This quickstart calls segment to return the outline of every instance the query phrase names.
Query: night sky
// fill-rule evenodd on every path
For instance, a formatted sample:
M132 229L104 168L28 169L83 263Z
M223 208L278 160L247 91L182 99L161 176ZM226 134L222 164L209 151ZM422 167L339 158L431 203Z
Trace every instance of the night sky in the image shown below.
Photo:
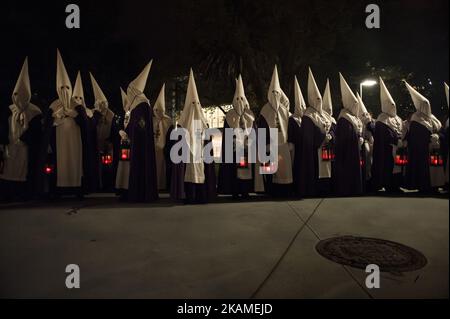
M60 49L70 76L74 82L77 69L82 71L85 93L88 103L93 103L88 71L92 71L109 98L113 109L121 109L119 86L125 87L150 59L154 60L146 92L150 99L154 101L162 83L187 74L191 66L199 73L198 78L201 83L201 63L202 55L197 49L196 44L210 27L218 13L213 0L190 0L138 1L1 1L0 35L2 42L0 65L0 107L9 105L12 91L25 56L29 56L29 62L32 91L37 94L32 101L45 109L56 97L55 85L56 47ZM350 30L345 37L338 38L332 53L327 55L327 59L311 62L322 91L326 76L331 78L334 95L338 97L337 71L341 71L350 78L364 76L368 63L380 67L394 65L414 75L412 79L421 83L429 78L436 88L430 98L436 111L446 104L442 81L448 81L449 58L448 35L448 0L422 0L360 1L354 0L341 18L350 22ZM231 76L217 79L199 94L208 95L208 103L225 103L231 101L234 89ZM364 23L366 16L364 9L368 3L377 3L381 9L381 30L366 30ZM81 10L81 30L70 30L65 27L65 8L68 3L78 3ZM294 71L301 81L302 90L306 90L306 75L307 61ZM302 18L302 11L283 17L287 22ZM289 1L271 1L274 13ZM271 67L261 68L261 77L265 80L270 77ZM214 85L225 87L225 93L215 95ZM293 0L289 2L302 2L307 5L310 1ZM287 47L291 43L280 43ZM278 29L269 32L283 32ZM200 10L192 10L196 5ZM254 0L255 4L264 2Z

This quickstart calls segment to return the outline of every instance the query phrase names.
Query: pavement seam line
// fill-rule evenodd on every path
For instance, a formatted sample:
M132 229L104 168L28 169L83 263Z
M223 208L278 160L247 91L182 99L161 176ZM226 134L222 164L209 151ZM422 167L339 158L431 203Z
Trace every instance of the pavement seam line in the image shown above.
M281 262L287 254L299 235L306 225L305 221L303 223L297 231L280 257L270 271L250 297L250 299L254 299L256 295L260 292L262 288L266 283L281 263ZM322 203L324 199L322 198L321 200L316 206L307 220L309 220L314 214ZM292 209L292 208L287 201L287 205Z
M363 286L345 265L341 265L350 277L351 279L355 281L358 286L367 294L370 299L375 299L371 293ZM312 215L305 221L303 219L298 213L297 210L288 203L289 206L293 209L295 213L301 221L305 223L305 225L313 234L317 239L317 240L321 241L322 240L318 234L312 227L312 226L308 224L309 220L311 219ZM322 201L320 204L324 201L322 199Z

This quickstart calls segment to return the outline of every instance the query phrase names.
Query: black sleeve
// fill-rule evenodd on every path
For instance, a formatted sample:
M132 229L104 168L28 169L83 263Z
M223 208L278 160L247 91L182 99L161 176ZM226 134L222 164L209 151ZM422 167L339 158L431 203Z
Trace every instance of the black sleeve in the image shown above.
M20 139L23 142L28 145L30 145L35 144L37 140L42 134L42 115L37 115L30 121L28 125L28 129L23 133Z

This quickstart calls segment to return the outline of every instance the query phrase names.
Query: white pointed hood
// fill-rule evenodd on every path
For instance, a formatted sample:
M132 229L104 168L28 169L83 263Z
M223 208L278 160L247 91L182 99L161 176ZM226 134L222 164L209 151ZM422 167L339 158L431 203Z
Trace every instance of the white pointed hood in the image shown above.
M17 81L12 95L12 101L15 106L21 111L23 111L29 106L31 97L31 91L29 75L28 66L28 58L26 58L23 65Z
M279 79L277 68L277 66L275 65L270 83L267 97L269 102L273 109L277 110L280 105L280 103L282 92L280 84Z
M203 129L207 128L207 121L204 115L201 104L199 98L195 81L193 71L191 68L190 72L187 90L184 107L179 120L178 123L183 128L187 129L191 128L195 121L199 122L200 126L199 128Z
M329 79L328 78L326 84L325 89L323 95L323 101L322 108L328 115L332 116L333 114L333 110L331 94Z
M313 108L322 115L322 97L318 88L312 72L311 68L309 68L308 79L308 102L309 106Z
M56 85L56 89L59 99L59 100L63 107L67 110L71 109L72 86L66 69L59 50L57 50L57 64Z
M106 107L107 106L108 100L99 85L95 78L91 72L89 72L90 77L95 100L94 105L96 106L100 104L101 103L106 103Z
M167 118L169 119L170 117L165 113L166 109L165 104L165 84L163 84L163 85L158 96L156 101L155 102L153 107L153 111L155 118L160 119Z
M298 81L296 75L294 78L294 88L295 106L293 116L294 117L300 120L303 115L307 107Z
M127 106L128 108L128 102L127 95L123 89L121 88L120 88L122 103L123 108L126 113L128 111Z
M203 141L198 140L198 134L203 134L204 130L208 127L207 122L202 109L197 90L193 72L191 68L190 73L186 96L184 107L179 120L177 123L189 133L187 141L189 145L191 153L191 163L186 164L184 181L194 183L201 184L205 182L204 165L202 158Z
M422 95L415 89L405 81L404 82L409 92L416 110L422 113L427 116L431 116L432 114L431 106L429 100Z
M74 87L73 92L73 98L76 100L77 104L82 105L85 107L86 107L85 99L84 94L83 86L82 82L81 75L80 71L78 71Z
M152 64L152 59L144 68L140 74L130 83L127 89L127 95L129 104L128 109L131 111L138 105L141 103L148 103L149 105L149 101L144 93L144 89L145 89L148 77Z
M445 92L446 96L447 106L450 107L449 98L449 85L446 83L444 83Z
M343 107L348 111L354 116L358 116L359 110L359 104L358 100L350 88L345 79L342 75L343 74L339 73L340 79L341 96L342 100Z
M359 108L358 110L358 114L362 117L363 115L368 113L367 109L361 97L358 92L357 92L356 96L358 101Z
M397 115L396 104L386 86L382 78L380 76L379 80L380 84L380 96L381 106L382 112L387 114L392 117L394 117Z
M236 86L232 104L234 108L226 113L226 122L230 128L238 128L247 129L252 127L255 119L253 112L250 110L249 103L246 97L243 82L241 74L235 82Z

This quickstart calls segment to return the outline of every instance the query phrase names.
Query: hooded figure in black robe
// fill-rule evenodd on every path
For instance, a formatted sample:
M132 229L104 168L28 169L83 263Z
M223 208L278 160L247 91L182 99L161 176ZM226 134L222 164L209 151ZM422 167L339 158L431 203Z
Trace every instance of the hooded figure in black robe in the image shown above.
M43 173L42 184L46 191L52 195L75 195L82 197L84 192L82 188L83 168L83 147L82 140L86 127L85 117L80 110L84 110L84 106L80 104L80 102L73 98L71 83L59 51L57 51L57 71L56 86L58 97L50 106L44 121L44 133L42 146L41 163L44 168Z
M214 167L214 162L209 164L204 162L204 158L203 149L204 145L203 138L208 125L202 109L198 94L192 69L191 68L185 102L178 124L173 133L180 132L179 141L170 140L167 146L169 154L174 146L182 139L187 143L188 149L182 161L178 163L174 162L170 155L172 177L170 185L170 195L173 200L182 200L187 204L205 204L215 199L216 195L216 177Z
M41 123L42 117L40 109L35 105L30 103L31 95L30 83L28 69L28 59L26 58L21 71L12 95L12 104L1 114L0 119L0 200L4 199L8 200L17 197L21 199L27 199L31 198L38 193L37 186L37 180L39 167L38 162L39 147L42 134L42 130Z
M439 134L442 126L440 122L432 113L429 101L411 86L405 82L414 104L416 111L412 116L407 135L408 155L408 163L406 173L406 186L410 189L415 189L426 193L445 184L445 174L442 160L440 135Z
M119 146L117 140L119 130L116 123L117 121L115 114L110 110L108 101L106 97L93 75L90 73L91 81L95 100L93 114L95 121L93 121L96 125L95 131L96 133L96 157L92 160L96 160L92 165L95 169L99 177L99 188L103 191L111 192L114 188L114 184L118 159L119 154L117 150Z
M296 75L294 78L294 92L295 102L294 113L289 117L288 128L288 139L289 147L291 151L292 171L293 178L292 191L293 195L298 195L296 190L298 189L301 178L300 167L301 158L302 142L302 132L301 128L302 120L304 113L307 107L299 84Z
M83 162L83 189L86 194L97 192L99 188L100 183L99 156L97 140L97 125L100 117L99 113L95 112L86 106L83 85L80 72L78 72L73 91L73 99L78 106L75 108L78 113L83 119L84 127L82 127Z
M289 146L288 138L289 108L289 100L283 91L280 86L277 69L275 65L268 93L268 101L261 110L260 115L257 121L258 134L261 134L261 130L265 130L266 134L266 152L268 153L270 146L270 128L278 130L278 136L272 137L278 140L278 157L275 163L261 163L257 162L255 166L255 192L263 192L272 196L279 197L285 197L291 195L293 178L292 173L291 150ZM267 169L265 174L261 174L262 169Z
M357 92L357 99L359 103L359 107L358 116L362 123L363 127L362 132L363 144L361 148L361 160L362 180L363 192L367 192L371 191L371 182L372 176L371 172L373 159L373 148L375 128L375 122L365 106L361 96Z
M231 195L236 198L240 195L245 198L253 191L254 185L254 168L248 157L248 150L244 150L241 158L237 159L236 145L241 145L245 148L249 144L245 142L246 138L240 135L234 136L234 141L226 141L226 130L233 129L242 129L246 137L255 128L255 117L249 106L245 93L241 74L236 81L236 88L233 100L233 108L227 112L224 124L224 129L222 135L222 143L221 162L219 170L218 185L218 193L222 194ZM232 163L226 162L227 149L226 142L232 143L233 149L230 156L232 156Z
M338 196L356 196L362 194L361 147L364 141L362 137L362 132L363 126L361 121L358 116L359 110L359 103L356 97L341 74L340 75L340 82L343 108L340 113L337 124L336 132L335 161L335 191Z
M376 121L375 128L373 151L372 176L372 189L377 192L383 188L389 192L398 192L402 182L403 169L406 164L405 159L406 152L404 150L402 138L403 128L403 121L397 114L396 105L392 97L386 87L380 76L380 96L382 113L378 117Z
M127 197L129 201L136 202L151 202L158 199L156 163L154 133L152 112L149 101L143 93L151 66L151 61L136 79L129 84L127 91L128 109L130 113L129 123L121 133L128 139L130 145L129 180Z
M322 156L322 149L332 138L329 133L331 126L331 122L327 116L325 116L322 107L322 97L318 88L311 70L309 68L308 85L308 102L309 106L306 110L302 119L301 135L302 139L301 144L301 153L299 166L300 176L297 192L300 197L314 197L325 191L323 183L325 179L329 181L331 177L331 161L324 160Z

